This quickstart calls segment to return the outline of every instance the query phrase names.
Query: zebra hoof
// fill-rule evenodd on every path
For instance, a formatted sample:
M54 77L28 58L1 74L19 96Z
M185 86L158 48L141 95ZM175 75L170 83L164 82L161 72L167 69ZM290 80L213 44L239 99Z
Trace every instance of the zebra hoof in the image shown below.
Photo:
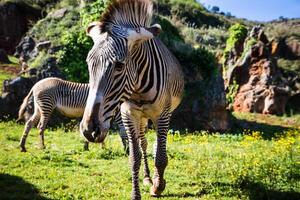
M143 185L146 186L151 186L153 184L151 178L149 177L145 177L143 180Z
M22 152L26 152L27 151L25 147L20 146L20 151Z
M38 149L42 150L46 149L46 147L42 145L38 147L40 148Z
M83 149L85 151L89 151L89 145L85 143Z
M154 197L159 197L164 190L166 185L166 181L164 179L160 181L158 178L155 178L153 182L153 184L150 190L150 195Z

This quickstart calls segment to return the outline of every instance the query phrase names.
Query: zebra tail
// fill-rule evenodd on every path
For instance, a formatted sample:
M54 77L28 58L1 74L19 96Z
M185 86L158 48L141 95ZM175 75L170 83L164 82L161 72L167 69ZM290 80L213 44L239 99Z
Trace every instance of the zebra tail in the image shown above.
M18 118L16 122L20 122L24 117L24 116L28 102L33 93L33 87L28 94L24 99L23 102L20 107L18 114Z

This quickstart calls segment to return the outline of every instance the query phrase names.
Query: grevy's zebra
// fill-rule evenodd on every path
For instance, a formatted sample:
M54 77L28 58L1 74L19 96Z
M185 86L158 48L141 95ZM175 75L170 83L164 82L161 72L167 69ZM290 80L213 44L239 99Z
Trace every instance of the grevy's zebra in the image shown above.
M171 114L181 101L184 85L183 74L177 60L159 39L154 38L161 30L159 24L149 27L152 17L152 2L148 0L115 0L108 7L100 22L91 24L87 31L94 41L94 45L88 55L87 61L89 68L89 76L90 90L87 103L82 121L80 125L80 130L87 140L93 142L102 142L105 138L109 127L110 121L116 108L121 104L121 111L122 119L129 141L130 156L132 171L132 199L141 199L138 176L141 159L141 155L139 151L139 138L144 136L144 128L149 118L157 129L157 146L155 158L155 169L152 186L150 192L154 196L159 196L165 188L164 171L167 165L166 145L167 133Z
M20 143L21 151L26 151L25 144L27 136L32 126L39 122L38 128L40 132L41 148L44 148L44 138L43 133L54 109L56 109L62 114L67 117L74 118L78 117L82 117L88 96L89 88L88 84L78 83L66 81L58 78L46 78L36 83L33 87L29 93L24 99L19 111L19 120L21 120L24 116L29 99L32 97L34 98L34 112L33 114L26 123L24 132L21 139ZM127 146L127 136L124 131L123 125L120 116L118 112L115 120L119 126L120 130L120 136L122 140L125 149ZM85 144L86 151L88 147L88 141Z
M19 118L18 120L22 119L29 99L33 96L34 100L34 113L31 117L26 123L25 127L24 132L20 141L20 147L22 152L26 151L25 145L27 136L32 126L36 124L39 121L40 142L41 148L44 148L44 131L54 109L56 109L64 115L68 117L82 117L85 106L87 100L89 89L88 84L78 83L66 81L58 78L46 78L36 83L33 87L29 93L25 98L20 108L19 113ZM146 183L151 181L149 169L147 159L147 141L145 137L141 137L141 149L143 153L144 159L144 178ZM120 112L116 112L115 121L118 125L120 129L119 133L125 150L127 153L128 149L128 139L124 129L120 114ZM84 147L87 151L88 147L88 142L86 140Z

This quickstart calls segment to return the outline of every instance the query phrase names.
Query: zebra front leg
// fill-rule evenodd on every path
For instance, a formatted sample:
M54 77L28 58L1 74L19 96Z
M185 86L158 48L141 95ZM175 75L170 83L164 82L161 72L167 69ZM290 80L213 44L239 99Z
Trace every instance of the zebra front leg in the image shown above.
M164 172L168 162L168 159L166 151L167 133L168 132L170 116L167 114L163 117L162 117L158 120L157 127L157 146L155 156L155 168L153 180L153 184L151 188L150 193L152 196L160 196L163 191L164 191L166 184L166 182L164 178Z
M148 164L147 155L147 149L148 143L146 138L144 134L143 134L140 139L140 143L142 151L143 160L144 164L144 176L143 183L145 186L150 185L152 185L152 181L150 177L150 172Z
M88 141L84 141L84 149L83 147L84 151L89 151L89 142Z
M47 124L49 120L49 118L42 115L39 125L38 124L39 134L40 141L39 148L41 149L45 149L44 138L44 132L46 128Z
M119 133L123 146L124 150L127 156L128 154L129 156L129 149L128 142L128 138L125 130L123 126L122 129L120 126L120 130Z
M45 149L44 138L44 134L45 128L40 128L39 131L39 139L40 137L39 149Z
M139 185L139 170L141 162L141 157L139 139L140 126L141 112L139 109L139 107L134 104L130 102L125 102L121 105L121 109L122 119L128 138L129 144L129 158L131 166L132 174L132 200L140 200L141 198L140 190Z

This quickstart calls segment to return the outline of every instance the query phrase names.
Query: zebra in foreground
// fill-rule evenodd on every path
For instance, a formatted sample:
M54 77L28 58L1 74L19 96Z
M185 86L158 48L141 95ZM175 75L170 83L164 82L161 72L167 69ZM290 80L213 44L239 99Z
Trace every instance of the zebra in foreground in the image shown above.
M153 183L149 193L153 196L160 196L165 188L166 184L164 177L164 172L168 162L166 151L166 145L167 135L171 114L179 104L182 98L184 85L183 74L179 62L159 39L155 38L161 30L159 25L150 26L153 10L152 0L114 0L107 8L99 22L93 23L88 27L87 31L94 41L94 45L88 55L87 60L89 71L89 79L90 89L86 107L84 113L80 126L80 131L86 138L89 142L102 142L105 138L109 129L111 120L116 109L120 106L122 119L129 141L129 147L132 175L132 199L141 199L139 184L139 170L141 162L141 155L139 149L139 138L144 136L145 132L144 128L149 118L152 121L157 131L157 146L155 156L155 169L153 177Z

